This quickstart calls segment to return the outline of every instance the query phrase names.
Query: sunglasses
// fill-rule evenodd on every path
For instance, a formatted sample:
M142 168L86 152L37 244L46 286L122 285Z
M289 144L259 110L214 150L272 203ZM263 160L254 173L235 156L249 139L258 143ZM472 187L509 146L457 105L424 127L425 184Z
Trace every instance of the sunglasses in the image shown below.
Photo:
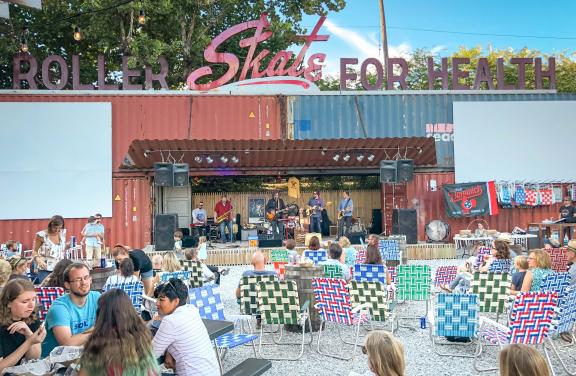
M168 285L172 287L175 293L176 291L177 293L177 289L176 288L169 279L161 284L161 288L160 292L164 293Z
M367 354L367 350L366 346L362 346L361 351L362 349L362 353L366 355Z

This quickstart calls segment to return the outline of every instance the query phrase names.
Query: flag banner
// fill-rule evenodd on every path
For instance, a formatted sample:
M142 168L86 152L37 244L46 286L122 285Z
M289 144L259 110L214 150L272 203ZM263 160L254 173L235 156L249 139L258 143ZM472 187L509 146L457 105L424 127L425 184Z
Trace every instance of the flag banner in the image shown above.
M446 212L447 216L452 217L468 217L490 215L494 215L498 214L498 209L496 191L494 181L482 182L447 185L443 185L443 190Z

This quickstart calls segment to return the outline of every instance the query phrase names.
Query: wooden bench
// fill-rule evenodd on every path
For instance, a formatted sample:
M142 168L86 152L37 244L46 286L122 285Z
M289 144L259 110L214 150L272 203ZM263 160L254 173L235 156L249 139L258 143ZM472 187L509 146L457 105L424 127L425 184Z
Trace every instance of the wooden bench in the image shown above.
M248 358L241 363L236 366L232 369L223 374L223 376L256 376L261 375L271 368L272 364L273 363L269 360L252 358Z

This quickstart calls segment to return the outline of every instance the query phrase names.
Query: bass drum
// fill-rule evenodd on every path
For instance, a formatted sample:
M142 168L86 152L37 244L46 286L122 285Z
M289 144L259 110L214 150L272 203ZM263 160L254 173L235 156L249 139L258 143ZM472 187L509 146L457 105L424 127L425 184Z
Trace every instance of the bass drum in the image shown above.
M299 216L299 206L293 203L286 206L288 216L292 216L294 217Z
M442 242L447 240L450 234L450 228L449 224L444 221L440 220L434 220L430 222L425 226L425 231L429 242Z

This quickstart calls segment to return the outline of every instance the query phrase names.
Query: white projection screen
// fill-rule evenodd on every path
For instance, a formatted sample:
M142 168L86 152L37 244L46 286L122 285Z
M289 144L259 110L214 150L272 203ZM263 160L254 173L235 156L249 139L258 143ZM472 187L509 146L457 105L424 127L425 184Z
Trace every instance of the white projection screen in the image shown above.
M455 175L457 183L484 181L534 182L535 183L576 181L576 169L573 164L571 145L573 136L576 132L576 101L502 101L498 102L453 102Z
M82 218L98 213L108 217L112 215L112 155L111 146L112 128L111 103L67 103L7 102L0 104L0 138L2 145L0 169L0 219L45 219L57 214L70 218Z

